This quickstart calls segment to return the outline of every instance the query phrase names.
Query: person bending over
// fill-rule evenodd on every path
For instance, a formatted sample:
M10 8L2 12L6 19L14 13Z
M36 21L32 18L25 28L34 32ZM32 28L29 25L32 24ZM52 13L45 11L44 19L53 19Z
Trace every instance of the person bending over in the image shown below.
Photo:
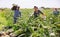
M34 6L34 18L38 17L40 14L44 15L43 12L42 12L37 8L39 7Z

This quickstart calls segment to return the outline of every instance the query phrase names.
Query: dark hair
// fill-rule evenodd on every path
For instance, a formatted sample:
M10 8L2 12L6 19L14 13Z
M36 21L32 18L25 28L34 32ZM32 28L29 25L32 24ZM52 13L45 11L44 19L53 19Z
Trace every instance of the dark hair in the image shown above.
M17 6L14 6L10 9L15 10L17 9Z
M57 10L57 8L53 8L56 10Z
M34 6L34 8L39 8L36 6Z

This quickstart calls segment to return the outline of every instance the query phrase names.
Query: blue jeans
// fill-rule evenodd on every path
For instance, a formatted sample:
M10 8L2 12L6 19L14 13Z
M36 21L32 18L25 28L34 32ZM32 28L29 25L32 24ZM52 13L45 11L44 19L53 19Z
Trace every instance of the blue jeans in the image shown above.
M14 25L17 21L17 17L14 17Z

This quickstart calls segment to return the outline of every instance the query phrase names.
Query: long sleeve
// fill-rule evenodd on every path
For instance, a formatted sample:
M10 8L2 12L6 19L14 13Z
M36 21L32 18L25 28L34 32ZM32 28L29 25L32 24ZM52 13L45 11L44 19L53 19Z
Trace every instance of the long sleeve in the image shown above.
M42 14L44 13L39 10L38 11L38 12Z
M21 18L21 12L19 12L20 16Z

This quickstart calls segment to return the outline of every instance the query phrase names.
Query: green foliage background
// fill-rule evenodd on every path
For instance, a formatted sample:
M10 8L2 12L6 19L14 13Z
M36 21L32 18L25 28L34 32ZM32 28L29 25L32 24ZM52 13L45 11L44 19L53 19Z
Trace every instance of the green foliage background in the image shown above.
M13 24L13 18L14 12L13 11L9 9L5 9L4 11L0 11L0 31L5 30L3 31L7 31L9 29L4 29L5 26L9 27L7 26L12 26L12 29L15 31L13 33L17 35L26 34L22 37L44 37L45 34L46 36L46 37L50 37L49 33L49 29L52 28L52 30L55 34L57 30L60 30L60 15L57 17L56 18L53 14L52 16L52 9L44 9L43 11L47 17L46 20L43 20L40 16L43 16L41 14L39 17L38 16L35 20L33 16L29 16L32 14L33 10L34 9L23 9L19 10L22 12L22 17L21 18L19 17L16 24L17 25ZM47 28L46 29L42 26L47 26ZM53 20L50 19L51 17L52 19ZM48 35L49 36L47 36L47 35Z

